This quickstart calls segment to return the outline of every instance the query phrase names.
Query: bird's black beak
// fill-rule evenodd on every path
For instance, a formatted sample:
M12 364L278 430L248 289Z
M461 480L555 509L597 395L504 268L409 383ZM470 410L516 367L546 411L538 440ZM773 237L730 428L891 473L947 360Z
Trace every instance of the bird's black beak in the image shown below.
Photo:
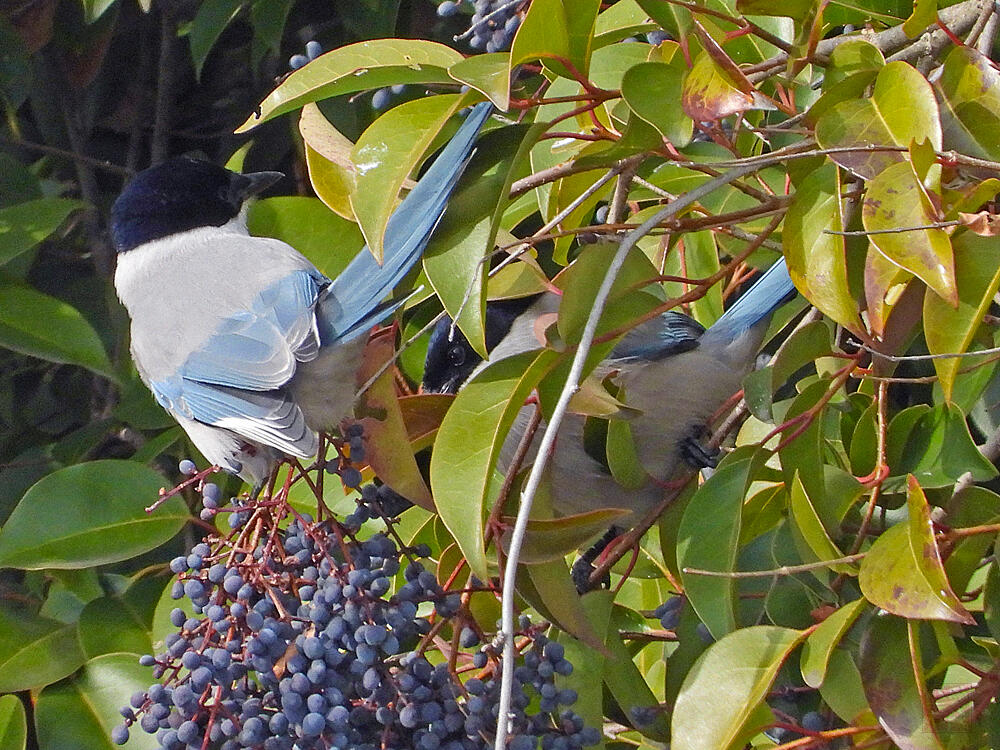
M244 174L234 174L229 189L229 197L232 205L238 206L251 197L259 194L284 177L283 173L275 171L263 171Z

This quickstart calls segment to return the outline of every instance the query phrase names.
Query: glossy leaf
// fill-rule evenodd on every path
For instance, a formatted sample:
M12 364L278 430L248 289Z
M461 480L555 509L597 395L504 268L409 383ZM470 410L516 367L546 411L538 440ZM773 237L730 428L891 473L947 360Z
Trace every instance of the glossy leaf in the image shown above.
M349 198L355 187L355 169L350 157L354 144L330 123L315 104L308 104L303 107L299 121L299 130L305 145L305 152L310 181L316 194L330 210L349 221L355 221Z
M863 686L870 705L883 729L901 750L944 750L933 726L926 716L921 695L922 689L918 684L908 643L908 622L891 616L874 617L862 639L859 668L864 677Z
M461 83L467 85L488 97L499 110L505 111L509 108L510 86L511 81L509 58L507 54L498 52L472 55L452 65L448 70L449 75Z
M920 142L927 140L939 151L941 144L941 129L936 102L927 80L906 62L898 61L885 65L877 75L872 95L869 99L843 101L821 117L816 124L816 139L822 148L851 146L866 147L855 151L830 154L831 159L860 177L871 179L893 164L904 160L905 156L899 152L870 150L869 146L894 145L908 148L913 141Z
M128 704L131 693L146 690L151 682L149 669L138 666L138 655L125 653L102 655L89 661L81 673L72 679L51 686L42 691L37 700L35 722L40 747L50 750L78 750L82 747L92 750L112 750L115 746L110 739L110 731L122 721L117 709ZM154 735L146 734L136 725L130 729L129 748L153 750L160 746Z
M831 656L843 637L852 626L866 605L865 599L858 599L840 607L823 621L805 640L800 667L804 682L811 687L817 688L823 683Z
M976 157L995 160L1000 156L1000 148L994 135L1000 127L1000 74L989 59L970 46L954 47L946 58L939 77L933 83L941 111L944 147Z
M525 400L558 356L553 352L531 352L499 361L487 368L461 390L442 422L431 461L431 487L439 515L455 539L476 575L486 578L486 562L483 542L485 505L492 471L509 428Z
M563 559L549 561L548 565L533 565L519 568L517 588L544 616L558 627L594 648L600 648L602 643L599 637L590 625L586 610L576 590L569 568Z
M24 706L16 695L2 695L0 699L0 750L25 750L27 739L27 724Z
M727 72L707 53L701 51L695 59L683 85L681 99L681 105L685 114L693 121L717 120L735 114L742 113L754 107L755 99L751 94L742 90Z
M798 474L796 474L789 491L789 506L794 529L798 534L818 561L832 560L843 557L843 553L835 546L807 494ZM855 565L846 563L830 564L830 569L842 574L853 575L856 571Z
M733 578L698 575L687 570L698 569L725 573L736 570L743 500L748 486L763 456L755 447L745 446L736 449L723 460L713 474L698 490L688 504L678 530L676 552L685 592L691 604L714 637L720 638L736 628L735 598L736 588Z
M319 199L303 196L283 196L258 200L252 205L248 217L248 225L252 234L282 239L304 255L323 273L330 278L335 278L364 245L364 240L356 224L333 213Z
M0 565L32 570L46 568L75 569L124 560L154 548L173 537L189 518L181 497L171 498L153 513L147 514L143 507L155 501L164 483L161 475L142 465L122 460L101 460L65 467L42 478L28 490L0 532Z
M17 281L0 276L0 299L4 300L0 308L0 346L48 361L79 365L110 379L114 379L110 362L100 339L90 324L79 311L67 303L42 293ZM37 324L42 320L46 321L45 327Z
M395 349L395 332L387 332L388 335L376 335L366 346L357 379L360 384L366 383L380 371L384 370L375 382L363 392L355 408L355 413L364 428L363 438L367 461L378 477L408 500L428 510L433 510L434 503L410 447L410 441L396 395L394 368L384 366L391 362Z
M624 607L614 606L612 610L611 626L604 645L609 655L604 661L603 681L607 692L629 720L634 721L634 709L656 707L657 700L618 633L627 627ZM652 715L653 720L649 723L641 725L642 734L660 742L666 742L669 737L670 728L663 713L657 710Z
M761 729L763 725L751 726L752 720L760 716L758 711L769 691L783 662L803 638L799 631L773 626L751 626L731 633L709 647L688 673L676 702L672 727L671 746L674 750L717 750L731 747L735 741L746 736L749 731Z
M440 43L419 39L375 39L344 46L324 54L292 73L261 102L259 110L238 128L236 132L244 132L283 113L299 108L308 103L340 95L392 85L414 83L450 83L453 79L446 73L449 67L463 59L460 53Z
M649 62L633 66L627 70L622 83L622 96L633 112L654 127L668 140L678 148L685 146L690 142L693 131L693 121L677 108L661 106L663 100L675 101L679 99L686 70L681 56L677 53L669 64L661 62Z
M56 231L72 213L85 207L85 203L75 200L59 198L39 198L0 209L0 266L35 246Z
M477 143L476 153L466 169L461 188L450 199L448 209L435 231L423 256L423 266L429 280L445 309L455 320L471 345L482 355L486 354L485 334L483 319L486 299L485 272L489 265L482 262L494 247L502 209L507 203L512 181L526 172L528 150L540 132L540 127L518 126L484 134Z
M539 0L530 5L511 46L510 67L533 60L546 59L557 70L561 70L569 78L569 73L564 69L558 59L568 60L581 75L588 76L592 49L594 28L600 4L598 0Z
M76 670L85 660L77 639L77 630L75 624L68 624L16 610L8 603L0 608L0 692L13 692L39 688L62 678Z
M873 604L902 617L917 619L937 619L970 624L975 621L952 591L944 570L931 523L929 506L922 490L914 478L910 476L907 503L909 515L906 523L891 527L878 538L862 561L859 582L863 594Z
M163 578L148 577L137 581L119 595L109 595L90 600L79 616L78 633L81 646L88 660L103 654L123 651L141 654L154 653L150 633L155 607L163 589Z
M892 429L895 419L890 424L890 437L908 435L906 441L891 443L890 466L894 478L908 473L914 475L923 488L949 486L968 470L976 481L984 481L997 475L997 470L979 451L971 435L963 413L955 404L942 404L929 409L910 413L902 412L897 418L907 413L907 420L900 422L900 432ZM895 479L889 481L902 483Z
M393 108L384 114L363 132L354 147L351 158L356 172L355 192L351 195L351 205L367 241L368 247L377 260L382 258L382 242L386 224L397 204L400 190L451 116L467 101L464 96L456 94L444 94L410 101Z
M961 353L968 351L995 294L1000 286L1000 265L996 262L1000 241L999 237L982 237L970 232L965 232L954 239L956 284L958 293L958 305L956 309L935 295L927 294L924 299L923 317L925 337L930 354ZM955 358L932 360L946 399L950 399L958 371L975 360Z
M858 316L858 305L851 291L848 276L845 237L828 232L841 232L844 228L839 181L839 171L835 165L827 164L811 174L799 185L786 215L782 235L783 248L791 277L796 285L811 302L832 319L859 335L864 331Z
M891 165L869 181L862 212L862 220L872 245L890 261L920 278L940 297L954 307L958 303L954 257L950 239L944 229L930 227L940 219L938 213L932 205L926 191L909 163L904 162ZM908 229L902 232L890 231L901 228Z

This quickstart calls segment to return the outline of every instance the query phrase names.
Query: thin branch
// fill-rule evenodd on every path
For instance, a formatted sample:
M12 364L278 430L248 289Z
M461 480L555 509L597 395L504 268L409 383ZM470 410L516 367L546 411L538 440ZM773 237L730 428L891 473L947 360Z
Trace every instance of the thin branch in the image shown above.
M514 675L514 647L513 640L515 611L513 583L534 497L539 487L560 426L572 396L578 391L585 364L613 284L630 251L645 234L664 220L676 214L717 189L755 171L757 166L741 166L733 169L700 185L658 211L637 228L628 234L619 246L597 292L568 375L552 415L541 439L536 460L532 467L521 497L521 503L510 541L502 598L502 615L501 630L498 636L503 642L502 679L495 750L504 750L506 745Z
M822 569L838 564L848 564L860 561L868 553L859 553L829 560L790 566L783 566L774 569L755 571L715 571L683 567L682 572L690 574L711 577L736 579L755 578L767 578L790 575Z
M825 229L823 233L832 235L843 236L867 236L871 235L903 233L913 231L932 229L937 229L955 226L959 226L964 223L955 219L954 221L940 222L924 225L920 225L905 227L899 227L887 229L873 230L840 231Z

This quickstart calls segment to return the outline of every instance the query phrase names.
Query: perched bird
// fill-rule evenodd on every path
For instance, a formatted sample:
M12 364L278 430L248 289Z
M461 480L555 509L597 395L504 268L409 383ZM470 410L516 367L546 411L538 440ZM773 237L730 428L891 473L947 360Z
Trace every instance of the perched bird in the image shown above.
M158 401L180 424L207 460L259 487L283 455L310 457L318 451L318 432L333 429L351 413L355 376L367 332L397 307L384 299L419 259L473 151L476 136L492 110L489 103L478 104L390 218L385 231L383 265L378 264L366 247L335 280L328 279L295 249L278 239L250 236L246 224L247 201L283 176L276 172L239 174L189 156L172 159L141 172L127 185L111 209L111 233L118 257L114 286L131 319L131 352L139 373Z
M641 515L663 499L663 483L670 479L682 459L705 466L708 457L698 442L712 414L740 388L742 379L752 369L771 315L794 290L783 258L775 264L708 329L680 312L669 311L630 330L597 369L599 378L617 372L615 382L624 389L624 401L639 412L629 422L640 464L649 477L643 486L627 490L612 477L601 445L597 450L584 439L585 417L571 413L564 418L551 458L553 509L562 516L615 506ZM536 324L539 317L558 311L559 297L549 292L534 297L490 303L485 314L488 361L483 362L448 318L439 322L432 333L427 354L423 384L426 391L456 392L488 364L543 345ZM522 407L501 450L497 469L506 473L519 442L531 418L534 406ZM637 520L633 515L620 523Z

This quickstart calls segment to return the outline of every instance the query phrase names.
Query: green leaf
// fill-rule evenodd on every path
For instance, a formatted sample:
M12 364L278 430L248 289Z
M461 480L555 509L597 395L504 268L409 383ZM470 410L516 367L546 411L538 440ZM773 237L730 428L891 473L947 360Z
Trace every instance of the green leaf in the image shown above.
M351 197L352 209L366 238L369 249L379 261L382 257L382 241L387 221L398 203L400 189L426 153L451 116L467 103L467 97L459 94L444 94L409 101L389 110L364 131L355 144L351 157L356 169L356 187Z
M603 681L607 692L630 722L634 721L633 709L654 708L653 721L639 727L643 735L660 742L666 742L669 737L669 726L665 716L658 708L658 701L619 634L623 630L628 629L631 624L627 616L627 610L620 606L613 606L611 614L611 625L605 643L605 649L610 653L604 661Z
M990 565L987 574L983 596L984 608L984 618L991 634L994 639L1000 641L1000 569L998 569L998 563L995 559Z
M736 570L743 503L751 480L766 456L754 446L743 446L736 449L726 456L713 474L698 490L689 502L680 523L676 548L677 559L685 592L690 602L713 636L718 639L736 629L735 599L736 589L734 578L707 576L691 573L687 569L697 569L728 573Z
M971 472L975 481L985 481L997 475L997 470L979 451L971 435L964 414L955 404L940 404L928 410L910 407L917 411L903 410L890 424L887 454L892 475L888 488L894 491L902 484L902 475L913 474L922 486L928 488L950 486L965 472ZM890 442L893 437L906 435L907 439L899 444ZM905 414L906 418L901 420L897 429L893 430L894 424Z
M518 30L511 47L510 68L528 61L546 59L551 67L565 77L572 77L562 64L560 60L568 60L582 76L588 76L593 42L593 33L600 4L599 0L533 0Z
M838 104L820 117L816 125L816 140L822 148L850 146L893 145L909 148L911 143L929 140L937 151L941 148L941 131L938 108L929 84L921 74L905 62L897 61L885 65L877 75L871 98L849 100ZM891 165L906 160L906 154L893 152L860 149L856 151L830 154L831 159L858 176L871 179Z
M111 365L100 339L88 321L73 306L12 279L0 276L0 297L4 302L0 307L0 346L48 361L79 365L114 381ZM39 321L46 321L44 326L39 325Z
M920 35L929 26L934 23L937 17L937 0L914 0L912 13L902 25L902 29L909 39L913 39Z
M147 514L143 507L156 500L164 481L161 475L143 465L123 460L101 460L66 467L44 477L28 490L0 533L0 565L32 570L47 568L71 569L88 567L128 559L158 546L173 537L190 517L180 497L171 498L153 513Z
M437 42L415 39L374 39L349 45L327 52L291 74L262 101L258 111L239 127L236 132L244 132L277 116L301 107L308 103L336 96L397 84L454 83L447 70L464 58L459 52Z
M516 590L536 607L542 615L557 627L594 648L601 648L602 641L591 626L581 598L576 590L569 568L563 559L551 561L548 565L535 565L518 567Z
M138 581L120 596L105 596L90 601L81 613L78 624L80 644L88 659L104 654L124 651L141 654L154 653L150 631L154 610L163 588L163 579L149 577Z
M859 580L861 591L870 602L896 615L914 619L936 619L971 624L975 621L953 592L946 576L935 538L926 497L916 480L911 476L908 482L909 488L907 502L909 515L906 523L891 527L878 538L862 561Z
M859 669L864 676L863 685L868 701L881 726L901 750L944 750L933 725L928 719L921 695L922 688L916 681L911 653L908 647L908 622L891 616L873 617L861 643Z
M506 111L509 106L511 72L510 74L509 54L497 52L472 55L452 65L448 71L449 75L458 81L478 91L491 100L498 110Z
M451 198L446 212L436 229L423 256L423 266L427 276L442 304L470 343L484 357L486 353L485 334L483 323L485 304L484 275L490 264L483 264L483 260L496 244L496 236L503 207L507 205L511 182L528 171L527 154L541 127L521 125L489 132L477 142L476 153L467 167L459 188Z
M838 170L834 164L827 164L811 174L798 186L786 215L782 235L782 242L789 272L795 284L824 314L858 334L864 331L858 316L858 304L849 287L845 236L827 233L831 231L839 232L844 229Z
M515 418L533 389L558 358L554 351L527 353L498 361L485 369L461 390L441 423L431 460L431 487L439 515L461 549L474 573L481 578L486 575L486 560L483 545L485 504L492 474L500 449Z
M939 77L934 81L933 85L941 111L942 133L944 148L957 150L962 153L981 158L995 160L1000 157L1000 147L995 136L1000 128L1000 74L989 59L970 46L955 46L946 58Z
M189 40L196 78L200 78L202 68L212 48L225 29L235 18L244 5L244 0L205 0L200 6L191 24Z
M348 264L364 245L364 239L355 223L347 220L332 212L319 199L302 196L282 196L258 200L252 204L248 217L248 227L253 235L272 237L285 241L308 258L323 273L330 278L335 278Z
M764 726L754 721L782 664L804 635L797 631L779 627L762 625L744 628L731 633L710 646L699 658L686 677L675 705L671 739L671 750L718 750L731 747L735 741Z
M805 640L800 666L802 676L805 683L811 687L818 688L824 681L832 654L844 636L854 623L866 605L865 599L858 599L840 607L823 621Z
M554 638L565 646L565 658L577 666L570 675L557 675L555 679L558 689L575 689L579 699L573 706L573 710L582 717L588 726L600 726L603 721L603 681L594 677L603 673L606 657L602 650L557 631ZM608 591L602 590L588 593L580 598L590 626L602 643L609 638L609 628L614 595ZM603 740L596 750L604 750Z
M835 546L807 494L797 471L789 492L789 506L793 522L792 528L796 531L818 561L834 560L843 557L843 553ZM847 575L855 575L856 569L853 564L839 563L828 566L832 570Z
M138 666L138 654L115 653L100 656L87 662L81 673L70 680L47 687L37 698L35 720L39 746L48 750L113 750L116 746L110 741L110 731L122 721L117 709L128 704L131 693L147 690L151 680L150 669ZM128 747L138 750L154 750L160 746L155 736L142 732L137 724L131 727Z
M547 519L529 519L520 555L519 562L525 565L548 563L560 560L606 530L618 519L628 514L627 510L607 508L569 516ZM513 518L501 541L504 551L508 549L513 526Z
M82 0L84 16L84 20L86 24L92 24L102 17L118 0Z
M75 624L68 624L16 610L9 604L4 604L0 609L0 692L13 692L38 688L58 680L73 672L85 661L77 640Z
M941 228L926 228L938 221L938 213L910 163L902 162L889 166L868 182L862 210L862 220L872 245L890 261L920 278L939 296L954 308L958 304L954 255L949 235ZM887 231L902 228L908 231Z
M1000 285L1000 265L996 261L1000 243L1000 237L983 237L968 231L957 236L952 242L955 252L955 274L958 297L958 308L951 306L936 295L926 294L924 299L923 322L926 341L930 354L959 353L967 352ZM950 400L958 371L975 361L967 358L934 359L933 362L945 398Z
M0 57L0 99L13 110L19 108L32 93L32 71L33 63L31 55L21 35L5 17L0 17L0 48L5 52Z
M17 695L2 695L0 699L0 750L25 750L27 741L27 724L24 706Z
M774 392L786 384L791 376L802 367L809 365L819 358L830 354L832 350L831 335L829 325L821 321L817 321L794 330L783 343L777 355L769 362L768 366L752 373L746 379L746 402L752 413L763 421L769 421L771 417L772 397Z
M845 722L866 725L872 724L871 710L866 699L862 678L851 652L844 648L838 648L831 651L823 683L819 688L820 695L833 712Z
M60 198L40 198L0 209L0 266L35 246L56 231L74 211L84 208L86 204L80 201Z
M728 71L722 68L711 55L703 51L697 55L685 80L682 88L681 105L684 112L692 121L716 120L754 108L755 100L753 96L741 89Z
M350 196L355 188L355 176L354 167L350 157L354 144L330 123L315 104L307 104L302 109L299 121L299 130L304 142L305 152L310 181L316 194L330 210L351 222L356 222L350 203Z
M679 108L661 106L663 101L676 101L680 99L683 80L687 72L681 56L677 53L669 63L657 62L642 63L627 69L622 84L622 96L633 112L654 127L676 147L682 148L690 142L693 132L693 121Z

